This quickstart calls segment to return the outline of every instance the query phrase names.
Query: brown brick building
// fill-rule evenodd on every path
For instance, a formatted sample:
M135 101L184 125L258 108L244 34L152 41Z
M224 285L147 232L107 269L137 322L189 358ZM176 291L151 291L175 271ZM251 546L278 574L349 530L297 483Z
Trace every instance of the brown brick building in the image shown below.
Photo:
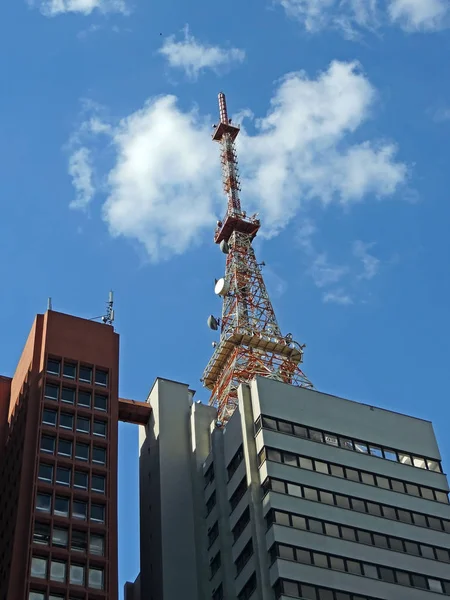
M36 317L13 378L0 377L0 600L118 600L117 501L118 427L120 411L122 420L144 423L148 418L149 406L118 399L119 337L111 326L51 311Z

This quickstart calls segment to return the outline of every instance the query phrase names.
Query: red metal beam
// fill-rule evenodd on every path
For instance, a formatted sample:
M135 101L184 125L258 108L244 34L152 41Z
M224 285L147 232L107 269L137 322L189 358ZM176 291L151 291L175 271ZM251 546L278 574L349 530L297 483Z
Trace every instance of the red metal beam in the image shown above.
M148 423L152 410L150 404L144 402L121 398L119 398L119 421L141 425L145 425Z

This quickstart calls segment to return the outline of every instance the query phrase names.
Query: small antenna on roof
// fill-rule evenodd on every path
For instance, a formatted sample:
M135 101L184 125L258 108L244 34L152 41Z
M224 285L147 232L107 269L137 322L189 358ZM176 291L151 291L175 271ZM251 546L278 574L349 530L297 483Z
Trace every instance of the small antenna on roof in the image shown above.
M48 297L47 310L50 311L52 310L52 301L51 297Z
M107 305L107 310L106 315L102 316L101 319L103 323L107 324L112 325L114 321L114 307L113 309L114 302L113 291L109 291L109 297Z

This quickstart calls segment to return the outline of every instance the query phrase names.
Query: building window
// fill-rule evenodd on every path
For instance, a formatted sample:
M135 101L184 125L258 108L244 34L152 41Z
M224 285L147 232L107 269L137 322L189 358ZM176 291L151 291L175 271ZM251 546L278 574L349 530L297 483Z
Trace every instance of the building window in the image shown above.
M31 569L31 576L37 578L45 579L47 575L47 559L33 556L32 558Z
M53 467L54 466L42 463L39 466L38 479L42 481L50 482L51 483L53 479Z
M106 437L107 431L107 427L106 422L97 420L94 420L94 424L93 431L94 435L102 437Z
M255 591L257 583L256 580L256 575L257 574L253 573L248 580L238 595L238 600L249 600L254 591Z
M29 593L28 600L45 600L45 595L43 594L45 593L32 591Z
M243 460L244 458L243 446L241 445L231 460L227 467L228 480L230 480L233 475Z
M76 364L68 362L64 362L63 372L63 376L66 378L71 379L75 379L76 377Z
M94 521L102 523L106 522L105 521L105 507L102 505L91 504L91 520Z
M92 492L93 491L101 493L105 493L105 476L99 475L94 475L93 473L91 483Z
M104 370L98 369L96 369L95 374L95 384L99 386L106 387L108 386L108 372Z
M237 540L245 529L247 525L250 521L250 512L248 506L244 511L241 516L236 523L232 531L233 538L233 542L236 542Z
M82 520L86 520L87 516L87 503L83 501L74 500L73 503L72 514L73 518L74 518Z
M60 374L60 364L61 364L59 360L49 358L47 361L47 373L52 375L59 376Z
M93 449L93 462L96 463L104 465L106 464L106 449L94 446Z
M216 574L219 569L221 565L221 556L219 551L211 560L210 563L210 579Z
M104 552L105 540L104 536L97 535L91 534L89 544L89 550L90 554L100 556L104 556Z
M48 596L48 600L63 600L65 599L65 595L51 594Z
M56 425L56 411L47 409L44 409L43 414L43 424L49 425L55 427Z
M37 522L35 524L33 536L33 542L36 544L49 545L50 537L50 526L46 524Z
M85 584L85 567L82 565L71 564L70 569L70 583L72 584L84 586Z
M212 463L208 468L204 474L204 479L205 487L207 487L213 480L214 482L214 466Z
M63 547L67 547L68 543L68 530L63 528L54 527L53 529L52 538L52 545L55 546Z
M87 548L87 536L86 532L72 530L71 547L71 551L80 552L86 553Z
M36 497L36 510L40 512L49 513L51 512L51 495L47 494L38 493Z
M75 389L71 388L63 387L62 390L61 398L62 402L64 402L70 404L74 404L75 400Z
M108 397L104 395L100 394L95 394L94 401L94 408L97 410L106 411L107 409L107 405Z
M60 427L66 429L73 430L73 419L74 419L72 414L65 413L61 413L60 416Z
M76 431L79 432L88 434L89 432L90 434L90 420L86 418L78 416L77 419Z
M89 581L88 585L90 588L104 590L104 572L102 568L98 567L89 567Z
M69 500L68 498L56 496L55 499L55 507L54 514L58 516L68 517L69 515Z
M243 478L236 489L232 495L230 499L231 512L235 509L247 490L247 483L246 476L243 477Z
M209 547L212 545L217 538L219 534L219 526L217 520L213 525L208 532L208 543Z
M87 461L89 460L89 446L90 445L77 442L76 444L75 457L75 458L80 460Z
M61 485L70 486L71 482L71 470L66 468L60 467L58 467L56 471L56 483Z
M79 390L78 395L78 405L84 407L90 408L91 406L91 393L89 392Z
M253 554L253 544L251 538L238 557L235 562L236 570L236 577L240 573L247 563L250 558Z
M46 384L45 387L45 398L48 399L57 401L59 397L59 387L56 386L51 384Z
M58 442L58 455L70 457L72 456L72 442L68 440L62 439L60 438Z
M41 443L40 448L41 452L50 453L50 454L54 454L55 448L55 443L56 441L54 437L46 436L42 436L41 439Z
M212 600L223 600L224 597L223 592L223 587L221 583L214 591L213 589Z
M65 582L66 572L66 566L65 562L52 560L51 562L50 577L51 581L61 582Z
M90 384L92 383L92 368L84 366L80 366L79 371L79 380L83 382L86 382Z
M215 489L208 499L206 503L207 515L209 515L211 511L216 504L216 494Z
M80 488L83 489L87 489L88 485L88 474L84 472L76 471L75 470L74 477L74 487Z

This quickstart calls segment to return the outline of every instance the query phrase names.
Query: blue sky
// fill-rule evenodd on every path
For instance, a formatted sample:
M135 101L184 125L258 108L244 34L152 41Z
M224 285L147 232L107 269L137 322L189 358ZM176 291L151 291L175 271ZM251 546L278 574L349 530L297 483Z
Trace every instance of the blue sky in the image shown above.
M143 400L157 375L189 383L203 402L209 398L199 381L215 336L206 327L207 315L221 312L213 290L214 278L223 274L223 257L212 242L214 224L226 208L220 188L219 149L210 140L211 126L217 119L217 92L226 92L230 113L243 125L238 145L244 209L260 212L264 227L255 244L282 330L306 345L304 370L319 390L433 420L446 467L450 464L450 445L446 425L450 418L446 391L450 338L449 221L450 78L447 58L450 53L450 6L446 0L255 0L228 3L128 0L21 0L5 3L0 24L0 275L2 292L0 364L2 373L11 376L35 313L45 311L47 297L52 296L54 309L87 317L101 315L110 287L116 294L116 329L121 335L121 394ZM120 585L138 573L137 431L133 425L120 425Z

